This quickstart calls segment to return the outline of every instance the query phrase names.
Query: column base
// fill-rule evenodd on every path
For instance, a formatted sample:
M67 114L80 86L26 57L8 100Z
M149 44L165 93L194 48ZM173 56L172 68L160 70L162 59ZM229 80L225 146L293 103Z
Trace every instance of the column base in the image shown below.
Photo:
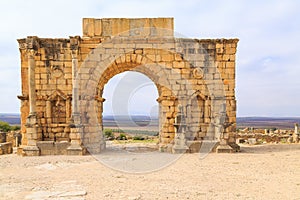
M212 152L216 152L216 149L219 144L220 143L216 140L211 139L207 139L205 138L202 142L199 153L201 154L201 156L207 155L207 154Z
M175 144L172 148L172 153L176 154L179 153L187 153L189 149L189 148L185 143L182 145L177 145Z
M183 133L176 133L175 135L174 142L174 146L172 148L172 153L175 154L180 153L178 154L183 153L184 153L188 152L189 148L186 144L185 134Z
M187 145L189 148L188 152L191 153L198 153L200 150L202 143L202 141L196 140L198 141L190 140L189 140L185 143L187 143Z
M106 149L106 142L105 141L101 141L100 144L100 150L103 151Z
M23 149L22 154L24 156L40 156L40 149L36 146L24 146L23 148L22 146L22 151Z
M238 152L240 149L239 145L238 145L235 143L230 143L226 140L221 140L219 145L216 149L216 153L231 153Z
M86 153L86 149L82 147L79 145L72 145L68 147L67 150L67 155L85 155Z
M99 143L85 144L86 149L88 153L93 155L94 154L98 154L104 151L105 151L106 147L106 143L103 143L101 142Z
M188 152L189 148L186 146L173 146L172 151L173 154L180 154Z
M233 153L234 152L233 148L229 145L219 145L216 149L216 153Z
M215 140L198 140L194 141L187 141L186 143L189 148L188 152L191 153L197 153L206 154L211 152L215 152L216 151L216 147L219 143Z
M25 154L23 150L24 146L23 145L19 145L21 146L17 147L17 155L20 156L24 156Z

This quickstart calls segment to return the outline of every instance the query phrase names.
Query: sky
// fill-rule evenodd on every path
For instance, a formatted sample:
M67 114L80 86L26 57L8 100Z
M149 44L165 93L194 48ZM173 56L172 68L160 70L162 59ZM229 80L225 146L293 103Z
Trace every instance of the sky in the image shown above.
M82 35L81 24L82 18L89 17L98 18L121 17L174 17L175 31L187 37L194 38L239 38L236 67L236 82L237 116L261 116L284 117L300 116L300 58L299 53L300 41L300 1L292 0L266 0L262 1L256 0L187 0L183 1L167 0L112 0L108 1L100 0L87 0L83 1L67 0L53 0L49 1L29 0L24 1L18 0L2 0L0 4L0 93L0 113L19 113L20 103L16 96L21 94L20 61L17 39L32 35L41 37L62 38L77 35ZM134 108L140 108L131 112L145 113L154 112L157 93L154 85L146 84L145 89L138 88L131 99ZM124 75L120 75L106 85L108 91L114 91L117 82ZM147 94L151 100L149 104L139 101L139 97ZM144 79L147 83L147 78L140 75L138 79ZM110 113L109 105L105 112ZM109 93L104 94L109 97Z
M156 100L158 97L158 92L156 87L154 83L145 75L141 73L137 72L123 72L111 78L104 88L103 97L106 99L103 105L103 115L146 115L155 119L158 115L158 103Z

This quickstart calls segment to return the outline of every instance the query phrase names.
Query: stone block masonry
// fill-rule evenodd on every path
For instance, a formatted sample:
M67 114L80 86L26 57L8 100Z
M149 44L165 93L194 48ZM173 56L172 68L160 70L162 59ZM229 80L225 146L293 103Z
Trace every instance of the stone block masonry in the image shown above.
M185 134L186 143L194 146L193 141L197 144L207 140L214 141L220 146L214 149L218 152L232 152L236 150L235 138L236 120L235 75L235 57L238 39L201 39L175 38L173 18L139 18L135 19L119 18L106 18L102 19L87 18L83 20L83 36L72 36L68 38L40 38L36 36L30 36L18 40L21 58L22 94L18 97L21 101L21 127L23 155L42 155L57 154L80 155L85 153L86 149L92 153L99 153L106 147L102 131L103 92L104 86L113 76L126 71L135 71L145 74L156 84L159 95L158 101L160 108L159 147L161 151L171 151L174 141L175 134L174 121L178 111L178 105L182 105L187 126Z

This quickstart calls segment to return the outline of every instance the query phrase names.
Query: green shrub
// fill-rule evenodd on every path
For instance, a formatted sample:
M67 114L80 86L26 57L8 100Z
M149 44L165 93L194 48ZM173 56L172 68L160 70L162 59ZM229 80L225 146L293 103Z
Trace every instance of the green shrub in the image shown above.
M112 130L110 129L104 129L104 135L107 139L112 140L114 139L114 135Z
M120 140L127 140L127 138L125 134L121 133L117 139Z
M145 137L140 135L135 135L133 138L133 140L145 140Z

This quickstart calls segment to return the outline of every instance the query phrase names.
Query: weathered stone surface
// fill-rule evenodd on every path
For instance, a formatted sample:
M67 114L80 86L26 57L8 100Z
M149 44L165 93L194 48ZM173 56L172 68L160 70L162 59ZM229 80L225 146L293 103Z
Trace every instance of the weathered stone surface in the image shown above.
M172 18L141 18L137 19L121 18L105 18L101 19L87 18L83 18L83 37L104 37L117 35L126 36L145 36L154 35L172 36L173 32L173 28L174 26Z
M235 56L238 39L205 39L201 40L184 38L174 38L173 18L142 18L138 19L116 18L95 19L87 18L83 20L83 37L77 36L64 39L41 38L33 36L18 40L21 56L22 96L17 97L21 100L21 128L23 152L32 155L61 154L82 155L85 150L84 146L92 146L95 151L100 152L106 147L102 135L102 121L103 101L101 101L104 85L114 76L125 71L136 71L145 74L158 86L160 108L160 146L170 148L174 143L175 131L174 126L174 120L178 111L177 104L183 104L188 130L185 136L190 139L202 141L207 136L217 141L224 140L235 143L234 132L236 124L235 79ZM222 129L226 124L231 124L227 127ZM61 148L56 145L65 144ZM223 111L222 104L226 107ZM96 107L97 113L93 113ZM218 133L214 132L218 127Z
M40 150L40 155L66 155L67 153L67 149L70 145L68 141L63 142L45 141L38 141L37 144L37 146Z

